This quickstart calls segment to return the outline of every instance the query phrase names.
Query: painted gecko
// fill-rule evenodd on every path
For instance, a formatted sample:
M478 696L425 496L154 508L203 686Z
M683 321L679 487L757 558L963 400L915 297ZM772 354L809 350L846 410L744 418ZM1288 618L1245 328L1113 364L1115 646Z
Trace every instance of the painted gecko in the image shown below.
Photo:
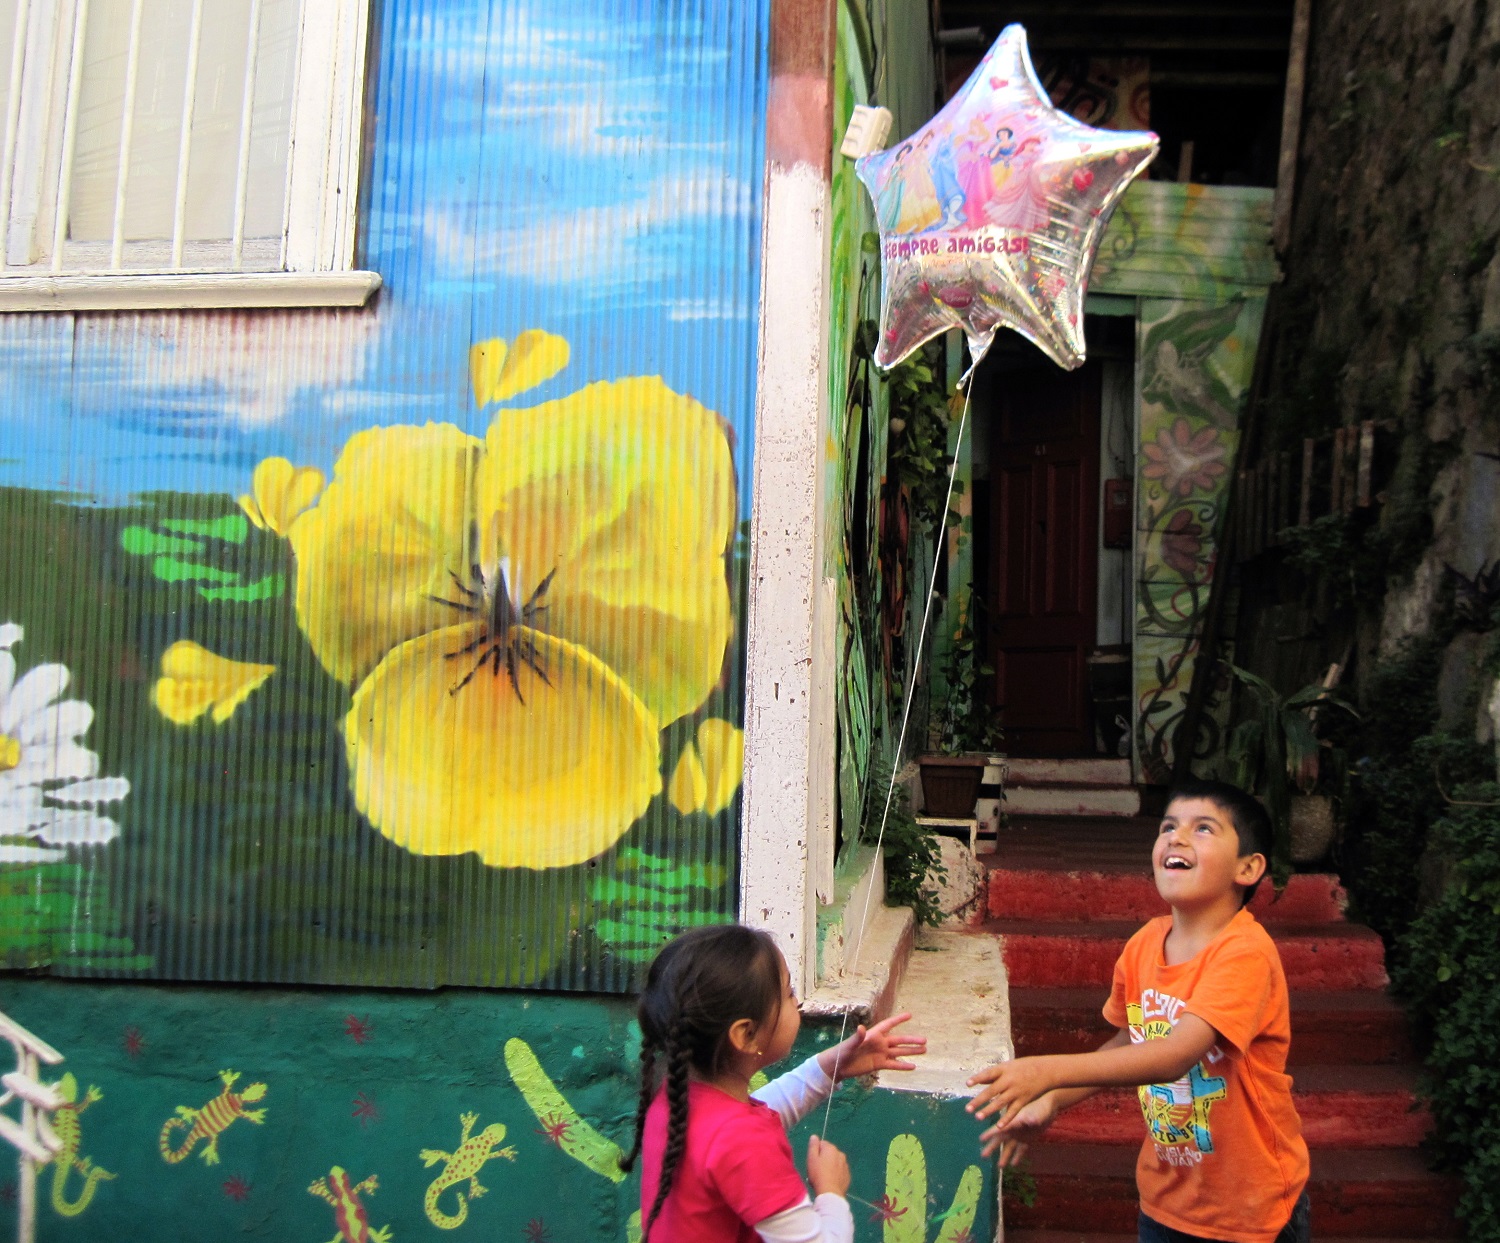
M206 1146L200 1155L206 1164L213 1165L219 1162L217 1146L219 1135L239 1117L256 1124L264 1123L265 1109L246 1110L244 1104L262 1099L267 1091L267 1085L259 1082L250 1084L242 1093L233 1093L231 1089L240 1076L237 1072L226 1070L218 1073L225 1086L220 1094L199 1109L182 1106L176 1108L177 1117L170 1118L164 1123L159 1138L159 1149L164 1160L169 1163L178 1163L185 1159L200 1140L207 1140ZM170 1138L173 1131L180 1128L191 1128L181 1145L175 1149L170 1146Z
M77 1100L77 1081L71 1073L66 1073L54 1087L64 1103L52 1114L51 1123L62 1144L54 1159L54 1172L51 1189L51 1205L58 1214L67 1217L79 1216L89 1206L99 1181L115 1179L116 1175L92 1164L90 1158L78 1156L81 1140L80 1116L91 1104L103 1098L98 1086L90 1085L82 1101ZM70 1174L75 1168L84 1181L81 1192L75 1200L67 1200L64 1193Z
M444 1170L429 1186L424 1198L424 1209L431 1223L443 1229L458 1228L467 1218L469 1201L484 1194L486 1190L478 1181L478 1172L487 1161L498 1158L515 1161L515 1148L496 1148L506 1135L505 1125L497 1123L487 1126L479 1135L471 1137L471 1132L479 1117L476 1113L461 1114L462 1131L460 1144L454 1154L426 1148L420 1151L420 1158L427 1167L445 1160ZM462 1192L457 1192L458 1212L451 1216L438 1208L438 1199L446 1189L467 1180L469 1184L467 1199Z
M330 1243L391 1243L391 1231L389 1226L371 1230L367 1211L360 1198L362 1194L373 1194L378 1188L378 1179L374 1174L358 1183L351 1183L348 1173L340 1166L334 1165L326 1178L318 1178L308 1188L309 1193L323 1199L333 1207L339 1232Z

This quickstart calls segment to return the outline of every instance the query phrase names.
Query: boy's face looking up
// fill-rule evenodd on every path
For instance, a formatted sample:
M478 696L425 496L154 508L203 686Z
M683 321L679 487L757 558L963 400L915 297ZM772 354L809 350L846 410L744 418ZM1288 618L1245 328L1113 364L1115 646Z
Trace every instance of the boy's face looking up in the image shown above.
M1241 854L1240 837L1228 813L1212 800L1197 798L1175 799L1167 808L1152 852L1153 869L1158 892L1173 908L1199 908L1218 902L1231 902L1236 909L1241 903L1245 888L1259 880L1267 867L1265 857L1258 853Z

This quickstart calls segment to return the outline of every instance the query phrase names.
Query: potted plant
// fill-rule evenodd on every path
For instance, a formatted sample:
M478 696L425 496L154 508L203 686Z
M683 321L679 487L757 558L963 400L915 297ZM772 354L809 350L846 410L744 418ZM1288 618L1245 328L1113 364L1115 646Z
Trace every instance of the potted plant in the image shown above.
M1255 710L1234 728L1227 743L1228 780L1263 797L1275 834L1272 866L1279 880L1287 874L1290 863L1310 863L1322 858L1331 845L1337 825L1333 800L1347 770L1342 752L1317 736L1315 725L1318 711L1327 706L1358 716L1352 706L1335 694L1327 682L1315 682L1286 697L1259 676L1230 663L1229 671L1251 693Z
M925 814L931 817L965 819L973 816L984 772L1002 738L994 709L984 702L980 678L990 672L979 663L975 637L968 625L962 624L954 635L942 670L947 689L937 732L938 749L919 758Z

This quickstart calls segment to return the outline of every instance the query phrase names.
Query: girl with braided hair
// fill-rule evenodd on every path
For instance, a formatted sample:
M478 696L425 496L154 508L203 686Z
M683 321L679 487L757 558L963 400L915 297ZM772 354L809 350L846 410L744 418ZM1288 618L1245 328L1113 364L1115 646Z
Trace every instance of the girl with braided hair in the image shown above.
M925 1052L925 1037L893 1034L911 1015L904 1013L864 1028L751 1094L751 1077L789 1054L800 1028L800 1015L785 960L768 934L736 924L688 930L664 947L651 966L637 1012L643 1037L642 1076L635 1143L621 1164L627 1171L641 1158L643 1243L853 1243L853 1222L845 1196L850 1179L847 1161L838 1149L814 1135L809 1140L806 1171L817 1200L811 1199L796 1169L787 1131L830 1095L838 1080L883 1070L912 1070L905 1058Z

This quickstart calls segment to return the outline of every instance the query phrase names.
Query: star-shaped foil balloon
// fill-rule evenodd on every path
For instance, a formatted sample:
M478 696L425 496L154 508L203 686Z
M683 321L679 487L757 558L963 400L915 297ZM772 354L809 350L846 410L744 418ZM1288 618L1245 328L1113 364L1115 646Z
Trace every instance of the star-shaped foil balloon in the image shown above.
M1023 27L1008 25L960 91L922 128L895 147L860 159L855 170L873 198L880 232L883 282L881 334L874 362L889 369L930 338L955 326L965 331L975 363L986 353L998 328L1007 325L1028 338L1063 368L1074 369L1084 361L1083 308L1089 271L1113 207L1130 183L1158 153L1155 133L1101 130L1081 123L1052 105L1032 66Z

